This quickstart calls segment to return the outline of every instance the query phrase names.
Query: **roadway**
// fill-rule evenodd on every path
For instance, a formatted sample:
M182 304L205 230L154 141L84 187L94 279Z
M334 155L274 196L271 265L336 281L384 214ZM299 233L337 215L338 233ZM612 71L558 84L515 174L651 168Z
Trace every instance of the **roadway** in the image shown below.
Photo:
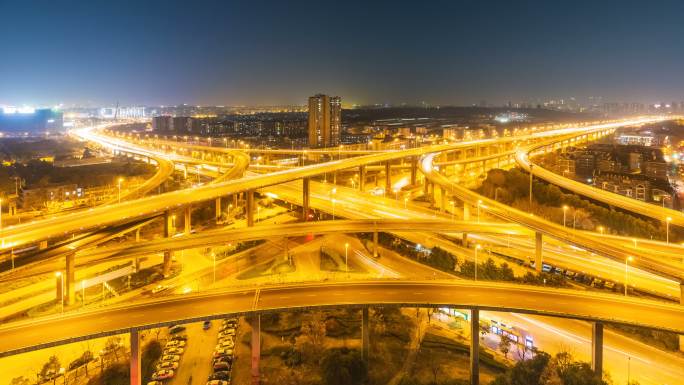
M564 177L544 168L530 160L530 154L543 148L557 144L557 140L549 140L543 142L525 147L516 152L515 158L518 165L526 171L531 171L533 175L550 183L577 194L602 202L611 206L618 207L640 215L646 216L664 222L670 218L671 225L684 226L684 213L680 211L674 210L649 203L598 188Z
M316 307L365 306L414 306L470 308L518 313L559 316L567 318L624 323L684 334L684 307L678 305L599 293L499 283L462 281L405 281L392 281L296 284L258 287L251 289L229 289L206 293L131 302L127 304L64 314L19 322L0 327L0 357L101 336L124 333L133 328L149 328L208 319L217 319L229 314L245 314L268 311L281 311Z
M626 261L630 256L634 257L632 266L681 282L684 282L684 270L681 261L675 261L670 258L654 258L653 254L645 250L628 247L623 244L610 243L603 239L595 238L585 232L576 231L506 205L492 199L486 198L451 180L446 176L433 168L433 164L436 153L425 155L421 162L421 170L430 181L444 190L450 192L452 196L474 207L479 206L483 212L508 221L520 224L528 228L575 246L609 257L620 262Z

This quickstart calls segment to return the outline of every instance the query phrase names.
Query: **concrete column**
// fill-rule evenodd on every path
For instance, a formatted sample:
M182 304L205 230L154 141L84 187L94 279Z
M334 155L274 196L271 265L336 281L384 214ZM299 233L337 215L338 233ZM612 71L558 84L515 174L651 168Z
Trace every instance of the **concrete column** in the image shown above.
M369 353L370 331L369 324L369 308L365 306L362 310L362 323L361 327L362 337L362 358L368 363Z
M171 231L172 221L172 216L170 212L171 211L165 211L164 216L164 226L163 231L164 229L164 237L168 239L171 235L172 229Z
M217 197L215 201L215 219L217 223L220 221L222 212L221 201L221 197Z
M592 370L598 375L602 375L603 361L603 322L594 322L592 326Z
M390 162L386 162L385 165L385 183L386 187L385 190L386 196L390 196L388 195L391 194L392 187L391 178L391 173Z
M168 251L164 251L163 263L163 267L162 272L165 277L169 274L171 266L172 255L171 251L166 250ZM171 215L169 211L166 211L164 215L164 238L170 238L171 234Z
M254 190L248 190L247 193L246 202L246 206L245 211L246 209L247 225L249 227L254 226Z
M190 235L191 231L191 209L192 209L190 205L187 205L184 209L184 231L185 235Z
M140 235L141 229L139 228L137 228L135 232L135 242L139 242L140 240Z
M684 281L680 283L680 305L684 305ZM684 352L684 335L679 335L679 350L683 352Z
M359 189L362 193L365 189L366 169L366 167L364 166L360 166L359 169Z
M302 206L302 222L307 222L308 221L310 201L310 178L303 178L302 181L303 185L302 189L303 193L302 198L303 205Z
M415 185L416 184L417 176L418 158L414 156L414 157L411 158L411 185Z
M56 303L59 305L63 299L64 291L63 287L63 283L64 275L59 272L58 272L56 276L55 289L56 287Z
M464 202L463 205L463 220L465 221L469 221L470 219L470 206L468 203Z
M252 385L258 385L260 382L260 373L259 369L260 363L260 316L258 315L252 316L251 323L252 332L251 337L251 363Z
M535 232L535 269L538 273L542 271L542 245L543 247L542 233L538 232Z
M66 265L65 272L66 277L64 291L65 289L65 304L70 304L75 303L75 289L74 285L75 275L75 253L70 253L66 255Z
M444 188L440 186L439 190L440 192L440 212L445 212L446 200L446 195L445 190Z
M376 258L377 258L378 254L378 233L379 232L375 231L373 233L373 257Z
M141 385L142 381L140 343L139 333L137 329L131 329L130 334L130 385Z
M474 308L471 312L471 317L470 321L471 331L470 362L470 381L471 385L479 385L479 314L479 310Z
M239 194L236 193L232 194L232 206L233 208L237 208L238 206L238 195Z

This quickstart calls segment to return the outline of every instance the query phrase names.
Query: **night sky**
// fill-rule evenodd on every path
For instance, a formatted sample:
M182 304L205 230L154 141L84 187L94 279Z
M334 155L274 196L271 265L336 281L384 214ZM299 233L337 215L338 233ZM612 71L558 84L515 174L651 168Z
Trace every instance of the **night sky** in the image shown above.
M342 96L345 103L391 103L470 104L485 100L490 103L557 98L601 96L607 101L684 101L684 1L456 1L244 1L96 0L68 1L0 0L0 105L41 104L161 104L242 105L303 104L310 93L323 92Z

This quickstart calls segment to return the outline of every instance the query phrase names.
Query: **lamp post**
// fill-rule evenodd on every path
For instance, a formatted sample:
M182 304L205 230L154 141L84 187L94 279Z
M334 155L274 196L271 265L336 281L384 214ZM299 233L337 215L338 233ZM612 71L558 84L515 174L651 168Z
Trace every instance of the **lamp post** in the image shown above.
M118 181L118 203L120 203L121 199L121 187L123 180L123 178L119 178Z
M475 281L477 281L477 277L478 261L478 251L481 247L480 243L475 246L475 264L474 277Z
M628 286L628 263L632 261L633 261L634 258L632 256L628 256L625 260L625 270L624 289L624 295L627 296Z
M666 219L666 243L670 244L669 243L669 225L672 220L672 218L668 216Z
M563 205L562 210L563 208L563 226L566 227L566 215L568 208L568 206L567 205Z
M598 228L599 232L603 235L604 231L604 227L603 226L599 226Z
M345 269L348 276L349 271L348 266L348 253L349 243L345 243Z

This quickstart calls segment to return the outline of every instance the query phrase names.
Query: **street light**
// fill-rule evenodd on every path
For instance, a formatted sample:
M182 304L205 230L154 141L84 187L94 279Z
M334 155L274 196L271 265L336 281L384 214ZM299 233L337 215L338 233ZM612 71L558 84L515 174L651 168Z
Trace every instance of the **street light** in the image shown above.
M120 203L121 197L121 187L123 180L123 178L119 178L118 181L118 203Z
M562 210L563 208L563 226L566 227L566 215L568 208L568 206L567 205L563 205Z
M478 259L478 251L481 247L481 245L480 244L476 244L475 249L475 268L474 273L475 281L477 281L477 277Z
M603 226L599 226L598 228L599 232L603 235L604 231L604 227Z
M348 276L349 271L348 268L348 253L349 243L345 243L345 269Z
M672 220L672 218L668 216L666 219L666 243L670 244L669 243L669 225Z
M634 258L632 256L628 256L625 260L625 270L624 289L624 295L627 296L628 284L628 263L632 261L633 261Z

